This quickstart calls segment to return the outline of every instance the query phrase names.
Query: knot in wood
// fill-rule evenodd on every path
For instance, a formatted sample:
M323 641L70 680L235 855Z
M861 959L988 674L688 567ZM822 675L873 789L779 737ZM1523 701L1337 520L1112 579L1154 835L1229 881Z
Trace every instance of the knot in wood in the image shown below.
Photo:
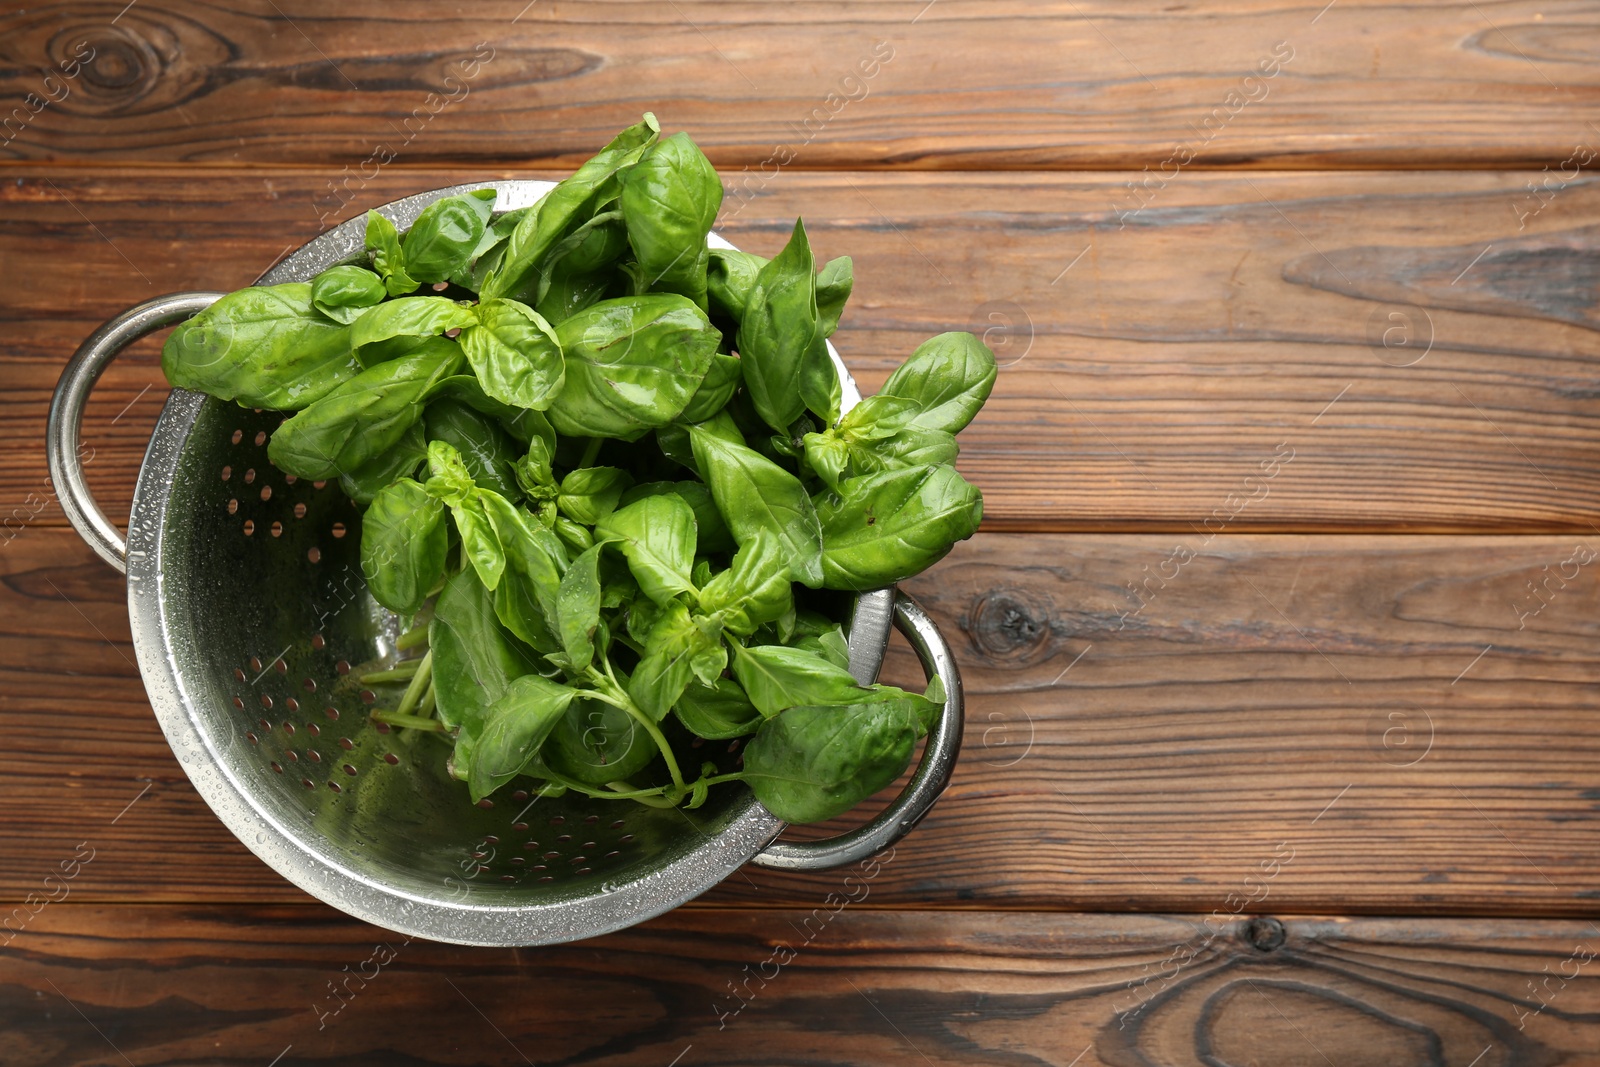
M1028 657L1044 648L1050 640L1052 606L1047 600L1019 589L1002 589L983 594L976 600L963 624L976 648L984 654L997 659L1014 659Z
M1245 938L1256 949L1263 952L1271 952L1282 946L1286 939L1286 930L1280 921L1271 917L1256 917L1248 923L1245 930Z

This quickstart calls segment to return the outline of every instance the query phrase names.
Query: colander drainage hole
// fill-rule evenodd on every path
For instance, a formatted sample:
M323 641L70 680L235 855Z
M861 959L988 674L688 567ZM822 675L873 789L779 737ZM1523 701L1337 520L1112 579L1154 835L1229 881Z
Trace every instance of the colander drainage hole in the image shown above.
M271 486L264 486L260 492L260 498L263 502L270 501L272 494L272 490ZM282 524L275 524L275 526L279 526Z
M264 445L267 439L266 431L258 431L254 438L254 442L257 447Z
M320 650L324 648L326 644L326 639L321 633L313 635L311 642L312 649Z
M253 520L247 520L243 523L242 532L247 536L253 535L255 528Z
M232 515L237 513L239 504L237 498L230 498L227 507L228 514Z
M256 474L255 469L251 468L246 470L244 477L245 484L251 484L255 481Z
M244 672L241 668L234 668L234 674L236 681L242 682L246 682L246 676Z
M220 472L221 478L225 482L231 479L232 471L231 466L226 465L222 467Z
M297 519L303 518L305 515L307 510L306 506L303 502L296 504L293 510L294 517Z
M261 660L257 656L252 656L248 662L250 670L255 673L260 673L262 666Z
M278 521L274 521L269 528L270 535L276 538L281 536L283 532L283 527L282 523Z
M240 429L235 429L231 436L231 443L237 445L241 442L243 435L243 431Z

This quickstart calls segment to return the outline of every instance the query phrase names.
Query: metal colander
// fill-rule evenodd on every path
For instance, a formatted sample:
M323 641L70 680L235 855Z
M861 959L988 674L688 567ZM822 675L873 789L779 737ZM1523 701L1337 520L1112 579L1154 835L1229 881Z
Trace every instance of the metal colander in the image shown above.
M577 797L540 798L509 788L473 807L464 786L445 773L446 749L434 735L391 729L368 718L372 706L397 699L362 687L359 677L396 662L397 619L368 596L359 563L360 513L334 483L306 482L280 472L268 461L266 443L282 416L175 389L160 416L140 471L126 540L90 497L77 457L83 404L104 367L126 344L208 307L221 293L178 293L141 304L106 323L85 342L64 370L50 410L47 447L55 487L69 520L97 553L126 575L134 646L153 709L177 757L203 799L244 844L287 879L328 904L392 931L441 941L492 946L535 945L599 935L655 916L709 889L747 862L787 869L819 869L863 859L908 832L943 791L960 746L963 694L954 662L937 629L914 602L892 588L858 596L849 628L851 670L864 684L877 678L893 621L905 634L929 673L941 676L949 698L909 785L875 820L838 838L801 844L773 843L783 827L742 785L720 787L694 812ZM257 284L301 281L362 255L365 225L360 217L316 237L263 275ZM434 190L380 207L403 232L429 202L470 189L494 187L501 212L532 203L553 186L546 181L502 181ZM739 742L702 742L691 761L736 766ZM835 352L848 408L860 396Z

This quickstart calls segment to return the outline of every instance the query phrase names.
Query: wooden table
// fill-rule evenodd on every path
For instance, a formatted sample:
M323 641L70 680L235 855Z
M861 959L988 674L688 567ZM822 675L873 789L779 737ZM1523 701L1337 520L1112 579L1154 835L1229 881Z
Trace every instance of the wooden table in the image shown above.
M116 0L0 12L0 82L8 111L0 189L5 334L0 359L0 898L27 918L0 946L0 1062L9 1064L602 1064L1525 1065L1600 1064L1600 847L1600 622L1600 365L1597 4L1573 2L1143 4L1090 0L417 4ZM401 941L308 899L245 851L200 802L152 719L131 650L123 583L66 527L43 461L45 406L66 356L96 323L165 290L235 288L326 226L400 195L461 181L562 173L647 108L703 144L730 184L721 230L742 247L771 254L799 213L821 255L853 254L859 281L838 345L867 391L931 332L984 331L1004 364L992 402L966 436L961 467L986 493L984 530L911 586L955 642L970 696L966 749L948 795L848 906L799 932L843 879L748 870L693 904L628 932L558 948L495 952ZM111 513L122 516L164 391L152 340L111 367L86 417L90 480ZM397 956L335 1016L326 990L387 942Z

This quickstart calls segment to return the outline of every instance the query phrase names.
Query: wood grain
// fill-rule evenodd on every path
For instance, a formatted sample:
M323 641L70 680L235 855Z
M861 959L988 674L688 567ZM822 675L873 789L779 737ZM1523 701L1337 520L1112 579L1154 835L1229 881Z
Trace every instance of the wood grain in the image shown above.
M1594 299L1600 248L1600 185L1584 176L1533 215L1520 176L1479 173L1184 175L1130 216L1122 176L786 174L726 220L726 235L754 251L775 252L797 213L805 216L820 255L852 254L859 284L837 343L868 391L924 337L951 328L983 332L1005 363L993 399L963 438L962 468L984 491L991 530L1379 529L1592 531L1600 495L1600 358ZM49 495L42 445L46 404L66 355L105 316L162 290L237 287L320 228L314 201L327 172L285 172L249 178L137 172L114 177L58 169L0 184L0 258L33 265L51 284L9 288L0 298L8 339L0 351L0 516L41 511L36 521L61 525L60 510L28 498ZM112 515L127 515L135 472L164 392L153 340L112 367L90 406L85 434L94 456L89 478ZM464 174L382 174L344 212L464 178ZM1263 465L1294 453L1261 495Z
M319 907L250 908L51 905L0 954L0 1038L14 1067L68 1064L267 1064L507 1064L984 1064L1124 1067L1131 1064L1407 1065L1497 1067L1592 1064L1600 1039L1597 929L1586 922L1322 919L1207 922L1207 916L1095 916L874 910L871 884L862 882L861 904L766 912L685 909L623 933L570 946L515 950L469 949L405 940Z
M1544 5L1528 0L1396 4L1367 0L1174 4L1011 0L898 0L868 3L539 3L505 0L458 9L416 4L213 3L146 0L133 9L97 2L19 9L0 17L0 97L17 114L0 154L11 159L165 163L395 165L574 163L647 109L694 134L719 165L830 167L987 168L1241 166L1553 166L1594 138L1596 11L1587 4Z
M1591 915L1600 865L1593 843L1600 798L1593 772L1600 746L1600 588L1593 576L1600 539L1383 536L1064 536L983 534L910 585L952 641L969 693L966 746L949 792L911 838L878 889L884 905L1210 912L1249 899L1280 912ZM304 900L234 840L195 795L152 719L132 657L122 582L67 530L27 529L0 556L0 806L8 811L0 899L20 900L81 841L101 855L73 890L81 899L191 902ZM708 899L764 907L814 899L827 891L834 877L786 875L750 868ZM913 662L897 648L887 677L910 683ZM1277 857L1283 871L1263 887L1260 865Z

